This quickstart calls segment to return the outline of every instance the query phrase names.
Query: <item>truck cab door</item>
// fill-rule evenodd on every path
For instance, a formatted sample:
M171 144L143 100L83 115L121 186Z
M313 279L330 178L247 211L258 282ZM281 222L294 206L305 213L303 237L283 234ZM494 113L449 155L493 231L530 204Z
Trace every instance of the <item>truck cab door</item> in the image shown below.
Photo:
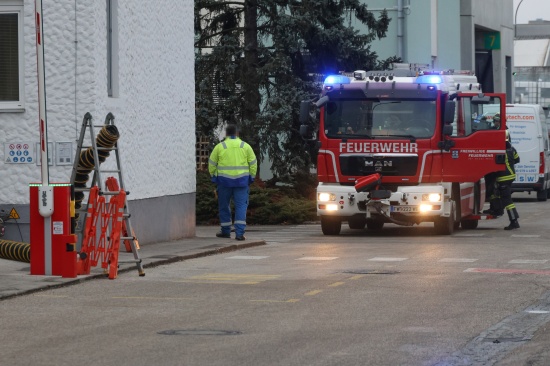
M505 103L505 94L459 94L454 101L456 110L453 116L441 117L448 120L442 122L442 140L438 145L442 153L442 180L448 182L476 182L490 172L504 170L504 157L506 144ZM501 121L500 128L495 128L494 117L499 113Z

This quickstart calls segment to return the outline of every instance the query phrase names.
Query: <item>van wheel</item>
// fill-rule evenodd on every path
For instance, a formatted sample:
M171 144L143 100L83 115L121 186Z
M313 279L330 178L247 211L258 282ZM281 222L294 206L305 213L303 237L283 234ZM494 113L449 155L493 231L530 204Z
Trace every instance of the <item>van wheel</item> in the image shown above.
M548 189L546 190L547 194L547 198L550 198L550 189Z
M539 191L537 191L537 200L540 201L547 201L548 197L548 191L547 189L543 189Z
M321 225L322 231L324 235L339 235L341 230L341 222L340 218L336 217L325 216L321 216Z
M450 235L454 232L456 216L455 206L455 202L451 200L451 211L449 217L439 217L435 219L434 224L434 228L437 235Z

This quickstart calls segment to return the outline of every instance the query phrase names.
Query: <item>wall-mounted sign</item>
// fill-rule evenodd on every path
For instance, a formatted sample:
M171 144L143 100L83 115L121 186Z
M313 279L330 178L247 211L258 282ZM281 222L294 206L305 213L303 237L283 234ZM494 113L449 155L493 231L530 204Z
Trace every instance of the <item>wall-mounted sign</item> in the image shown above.
M500 32L488 32L484 34L484 48L488 50L497 50L501 49L501 39Z
M4 163L15 164L25 164L34 163L35 161L34 151L32 143L24 142L11 142L4 144Z

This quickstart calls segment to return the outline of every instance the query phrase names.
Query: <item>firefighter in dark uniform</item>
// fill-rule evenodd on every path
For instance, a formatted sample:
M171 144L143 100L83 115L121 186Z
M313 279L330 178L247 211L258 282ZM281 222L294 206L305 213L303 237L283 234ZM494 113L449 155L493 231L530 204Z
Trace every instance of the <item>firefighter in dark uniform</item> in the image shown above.
M502 205L500 197L496 180L499 172L493 172L485 175L486 191L486 201L489 201L491 207L487 210L484 210L483 213L498 217L504 215L504 208ZM493 125L492 129L500 130L500 114L498 113L493 116Z
M498 188L498 193L500 197L501 204L506 210L510 221L510 225L504 228L506 230L512 230L520 228L518 221L519 216L514 203L511 197L512 191L512 183L516 177L514 165L520 162L519 155L516 150L511 144L509 131L506 129L506 144L505 165L505 169L497 174L496 180Z

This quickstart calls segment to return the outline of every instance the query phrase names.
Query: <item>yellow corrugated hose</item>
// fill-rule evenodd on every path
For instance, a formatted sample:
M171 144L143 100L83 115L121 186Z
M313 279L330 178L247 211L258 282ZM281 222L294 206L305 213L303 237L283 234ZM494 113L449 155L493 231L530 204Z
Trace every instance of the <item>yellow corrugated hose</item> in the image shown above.
M19 261L23 262L30 263L30 244L26 243L12 241L8 240L4 240L0 239L0 258Z

